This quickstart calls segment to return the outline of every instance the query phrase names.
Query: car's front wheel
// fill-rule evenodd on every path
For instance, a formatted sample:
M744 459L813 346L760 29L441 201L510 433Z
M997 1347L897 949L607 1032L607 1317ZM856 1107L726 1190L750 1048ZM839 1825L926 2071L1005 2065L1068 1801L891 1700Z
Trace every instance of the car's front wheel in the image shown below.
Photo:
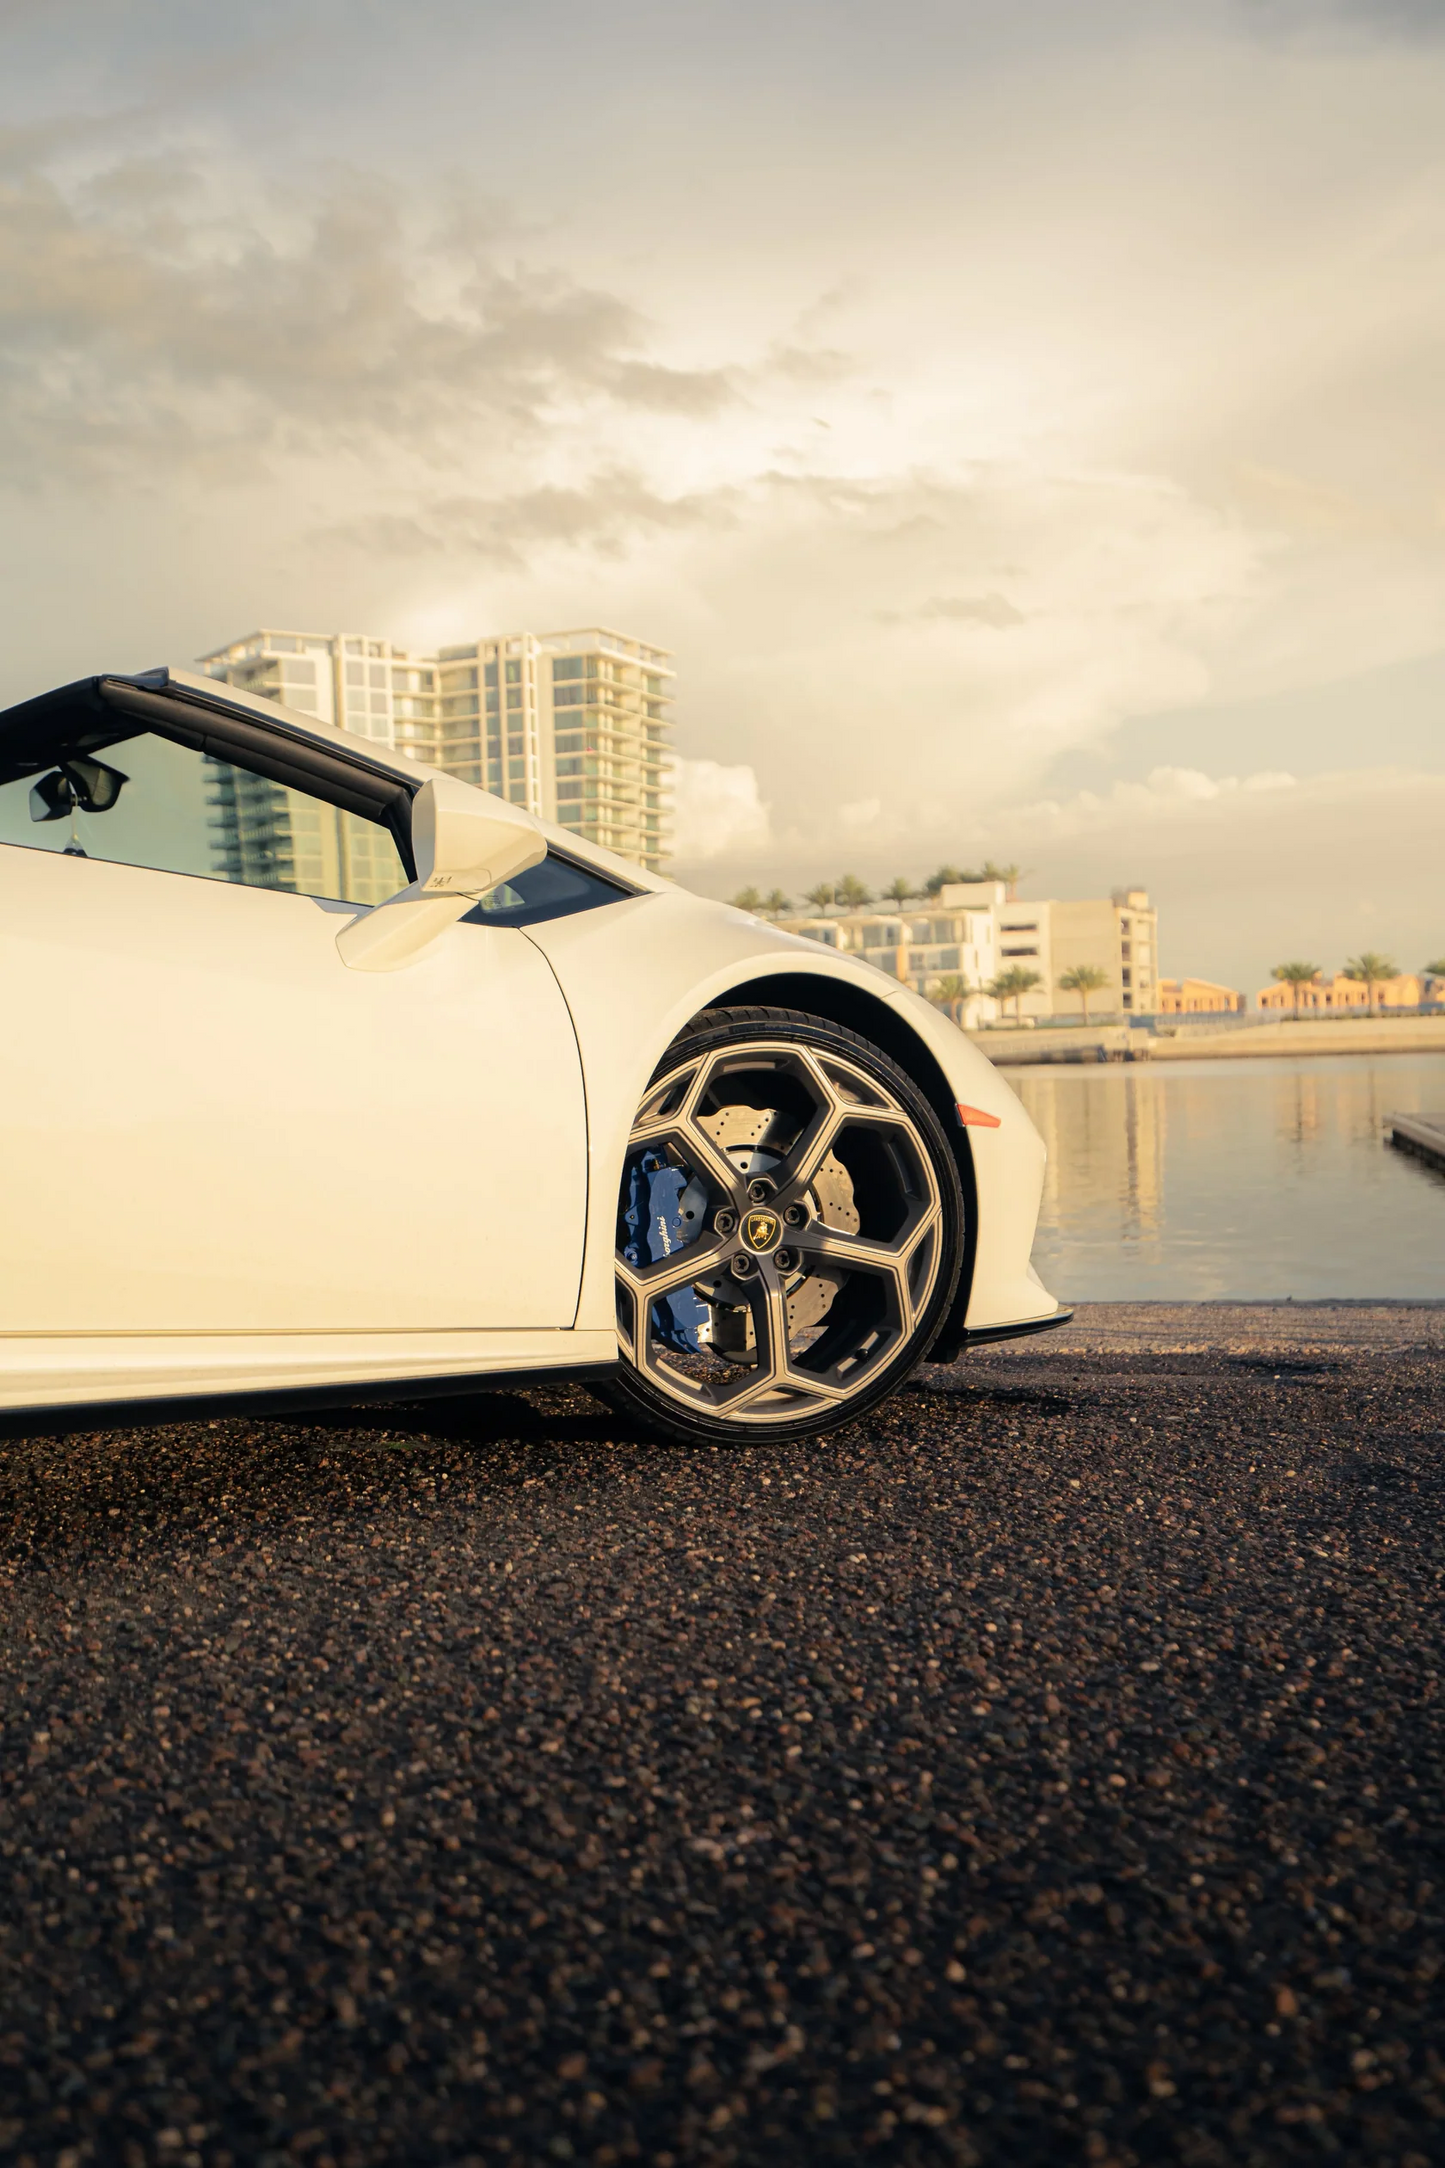
M936 1114L909 1077L867 1040L824 1019L786 1010L750 1008L706 1011L668 1050L643 1098L629 1139L618 1212L616 1279L621 1365L605 1391L613 1404L666 1433L696 1442L773 1441L815 1434L854 1418L897 1387L926 1352L952 1303L964 1252L964 1210L956 1162Z

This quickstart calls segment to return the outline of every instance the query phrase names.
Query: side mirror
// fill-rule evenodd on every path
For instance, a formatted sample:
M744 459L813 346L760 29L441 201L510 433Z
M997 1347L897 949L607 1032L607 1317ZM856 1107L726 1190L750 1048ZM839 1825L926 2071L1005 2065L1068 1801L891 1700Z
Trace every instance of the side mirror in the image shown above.
M412 800L412 842L417 871L417 892L426 896L455 894L473 901L546 857L546 843L531 815L447 776L433 776Z
M337 950L349 968L376 970L401 969L424 953L478 898L546 857L546 841L531 815L449 777L433 776L415 796L412 811L412 841L417 881L383 904L351 920L337 936Z

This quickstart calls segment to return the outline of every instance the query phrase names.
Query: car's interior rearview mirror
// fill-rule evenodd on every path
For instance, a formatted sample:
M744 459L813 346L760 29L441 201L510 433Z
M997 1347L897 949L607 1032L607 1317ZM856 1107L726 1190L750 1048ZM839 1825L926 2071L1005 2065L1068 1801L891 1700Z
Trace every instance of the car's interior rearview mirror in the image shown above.
M69 819L76 810L95 814L111 810L129 777L121 771L96 760L76 755L63 760L58 767L40 777L31 789L29 797L31 818L38 823Z

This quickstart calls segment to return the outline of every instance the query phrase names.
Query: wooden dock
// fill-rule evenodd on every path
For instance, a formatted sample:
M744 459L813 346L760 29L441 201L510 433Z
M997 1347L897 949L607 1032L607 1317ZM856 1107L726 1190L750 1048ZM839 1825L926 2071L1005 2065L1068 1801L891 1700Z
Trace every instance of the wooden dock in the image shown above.
M1386 1128L1389 1141L1398 1148L1419 1157L1435 1167L1445 1170L1445 1113L1386 1116Z

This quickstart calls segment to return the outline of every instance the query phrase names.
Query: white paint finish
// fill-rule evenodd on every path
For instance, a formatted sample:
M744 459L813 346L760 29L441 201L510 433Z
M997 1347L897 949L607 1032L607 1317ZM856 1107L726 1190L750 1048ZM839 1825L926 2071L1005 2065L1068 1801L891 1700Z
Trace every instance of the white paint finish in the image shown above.
M0 1342L0 1408L17 1409L254 1391L295 1391L396 1382L417 1384L434 1379L546 1370L612 1362L617 1354L614 1331L599 1333L573 1331L323 1335L171 1335L18 1337Z
M471 908L475 899L466 896L420 895L415 883L370 910L363 911L341 928L336 937L337 953L348 969L386 971L409 968Z
M590 1119L592 1207L577 1324L601 1330L612 1317L615 1210L627 1135L652 1070L678 1030L698 1011L746 980L786 972L844 981L886 1003L906 1020L938 1062L954 1097L999 1117L999 1129L972 1132L978 1201L977 1260L967 1322L971 1328L1050 1316L1059 1306L1030 1272L1029 1261L1043 1180L1045 1146L1015 1094L984 1056L941 1012L879 971L732 909L669 887L602 909L532 927L528 936L551 958L576 1020L586 1076Z
M585 1214L585 1108L572 1022L545 961L519 931L458 924L406 971L348 971L334 941L351 911L304 897L0 845L0 1108L0 1332L245 1332L570 1326L574 1321Z
M998 1117L998 1129L968 1128L978 1209L974 1274L965 1324L972 1331L1053 1316L1060 1306L1030 1265L1047 1155L1043 1139L1012 1088L977 1047L945 1015L910 989L899 988L893 1003L935 1055L957 1099Z

